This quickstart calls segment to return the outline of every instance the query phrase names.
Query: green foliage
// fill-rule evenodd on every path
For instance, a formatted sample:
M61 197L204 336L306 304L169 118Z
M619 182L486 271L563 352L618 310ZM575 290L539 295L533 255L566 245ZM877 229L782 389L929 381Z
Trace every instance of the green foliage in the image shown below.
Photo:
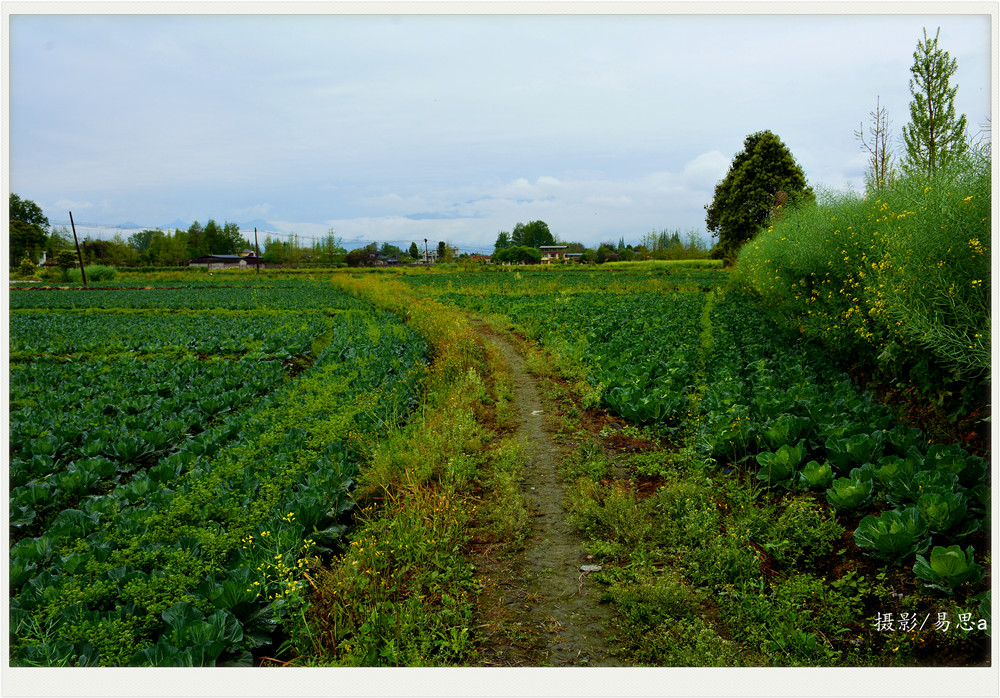
M22 222L45 229L49 228L49 222L47 218L43 213L41 208L34 202L27 199L23 199L12 191L9 196L9 220Z
M779 317L803 336L820 341L833 353L859 362L887 383L916 387L926 398L961 414L982 406L989 376L991 170L988 149L973 149L946 167L938 167L931 178L911 169L869 199L849 194L824 195L821 205L789 211L741 251L733 280L751 289Z
M854 539L858 546L872 550L873 555L899 565L907 557L915 552L924 551L929 544L927 536L927 523L918 507L909 507L902 510L889 510L879 516L869 515L862 519L854 533Z
M538 248L545 245L551 245L555 244L553 236L545 222L540 221L531 221L527 224L517 223L514 227L510 235L510 247L522 247Z
M764 452L757 454L756 460L762 466L757 475L757 479L766 482L772 486L790 487L796 475L796 469L805 456L805 444L803 440L794 446L787 444L783 445L775 452Z
M720 245L732 254L745 243L755 237L759 229L773 216L780 216L785 208L814 201L815 195L807 185L804 174L788 149L778 137L768 130L746 136L743 150L736 154L724 179L716 185L713 200L706 208L707 214L706 220L707 228L719 241Z
M646 514L651 504L637 499L632 491L619 487L611 487L586 479L581 479L570 494L574 509L568 517L572 524L587 536L611 543L604 552L625 559L629 556L629 551L650 535L653 527Z
M871 500L874 488L872 480L864 477L856 468L850 476L835 479L826 493L827 501L839 509L853 510L862 507Z
M114 280L117 276L117 271L115 268L103 265L92 264L85 267L85 271L88 283ZM68 280L75 282L79 282L83 279L79 269L70 269L67 273Z
M508 263L515 264L539 264L541 261L541 252L535 247L519 245L514 245L497 251L491 256L491 261L498 264Z
M494 253L504 250L512 246L512 243L510 233L505 231L500 231L495 242L494 249Z
M19 368L12 372L12 397L24 407L12 414L12 582L11 610L23 628L12 647L13 664L95 662L105 665L205 665L249 662L249 649L270 641L279 623L302 604L303 571L317 550L337 547L344 531L343 516L354 506L349 491L362 450L412 409L422 372L423 343L396 320L367 306L364 310L327 315L248 315L79 313L70 324L44 314L16 316L11 339L22 349ZM104 346L91 346L73 361L54 361L40 352L66 343L94 341L85 334L62 336L67 326L100 334L111 320L120 326L104 332ZM211 330L243 327L242 342L200 330L199 321ZM333 310L340 294L322 287L322 307ZM289 351L323 349L312 364ZM285 369L305 370L288 382ZM89 654L76 645L87 640L95 650ZM129 349L150 352L143 358L129 355ZM102 303L97 295L79 300ZM120 331L125 322L134 332Z
M966 498L963 494L956 492L924 492L917 501L917 505L923 514L931 533L945 533L950 531L966 518L967 512Z
M775 524L768 532L763 547L781 562L790 567L795 566L802 562L809 563L817 558L831 553L844 531L828 509L819 505L812 497L803 496L790 499Z
M903 140L906 148L905 167L927 174L932 175L940 168L946 168L968 148L966 129L966 115L956 117L954 101L958 86L950 87L950 80L957 67L957 61L951 58L948 52L938 48L939 27L934 39L929 38L924 27L924 35L913 55L914 62L910 70L913 76L909 84L913 99L910 104L910 123L902 129Z
M26 256L34 258L38 255L39 251L44 245L46 238L44 230L40 226L28 224L18 220L10 220L9 225L9 265L12 269L18 264L18 260Z
M833 472L831 467L827 461L822 464L814 460L805 464L799 474L799 480L800 484L809 489L827 488L833 481Z
M959 545L953 545L948 547L934 546L931 552L929 561L918 553L913 569L914 574L925 582L926 587L937 589L949 595L953 595L958 587L965 584L976 585L982 580L985 574L984 569L974 561L974 552L971 545L963 552Z
M678 573L665 570L660 574L652 574L641 569L621 569L614 572L600 575L602 579L610 583L607 595L619 611L614 624L617 631L617 639L639 664L657 666L732 666L740 663L736 644L719 636L715 629L697 614L698 606L704 600L700 594L684 583Z
M16 269L11 274L12 278L21 279L32 279L37 278L37 272L38 268L29 256L25 256L21 261Z
M563 460L562 466L573 480L581 477L585 477L595 481L607 476L609 464L599 443L591 441L585 441L567 458Z

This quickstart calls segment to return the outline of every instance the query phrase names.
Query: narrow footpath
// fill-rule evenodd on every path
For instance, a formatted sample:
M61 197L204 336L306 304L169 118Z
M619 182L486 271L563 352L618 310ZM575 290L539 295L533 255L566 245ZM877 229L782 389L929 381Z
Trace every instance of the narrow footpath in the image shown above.
M553 666L624 666L615 657L607 639L607 624L613 614L612 608L599 602L600 585L590 579L586 568L591 565L581 539L567 521L564 506L566 487L558 469L561 451L546 429L546 412L537 383L529 373L513 344L484 326L476 326L481 335L498 346L504 354L515 379L515 400L518 422L516 437L524 446L526 459L522 487L531 522L531 535L526 541L522 556L512 566L513 578L505 580L502 603L506 606L508 621L536 640L534 656L521 658L532 663Z

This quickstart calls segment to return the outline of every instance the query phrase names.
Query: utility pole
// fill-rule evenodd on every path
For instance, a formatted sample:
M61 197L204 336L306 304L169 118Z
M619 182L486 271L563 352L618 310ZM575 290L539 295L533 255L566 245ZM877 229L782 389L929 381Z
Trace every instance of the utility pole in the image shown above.
M75 228L75 224L73 218L71 210L69 214L73 231L74 238L80 266L82 282L85 288L87 287L87 283L82 255L79 244Z
M256 225L254 229L255 237L255 257L257 258L256 265L256 272L259 277L260 265L259 242L258 240L257 231Z
M429 255L427 247L428 243L428 239L425 239L425 253L424 262L428 267L429 269Z

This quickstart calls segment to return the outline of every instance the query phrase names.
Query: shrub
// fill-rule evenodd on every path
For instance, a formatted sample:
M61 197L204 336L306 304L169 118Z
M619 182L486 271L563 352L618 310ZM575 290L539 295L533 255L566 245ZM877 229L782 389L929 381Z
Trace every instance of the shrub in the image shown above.
M37 274L38 267L34 263L29 257L25 256L14 271L12 275L13 278L22 280L39 278Z
M989 150L974 150L960 162L930 178L913 172L899 178L890 186L868 196L846 193L823 193L820 204L791 210L741 249L734 279L753 290L766 304L792 320L801 332L822 342L840 354L873 367L891 382L914 383L925 395L943 401L949 391L961 396L960 411L970 411L982 397L990 366L990 283L991 178Z
M87 265L85 269L88 282L105 281L114 280L117 276L117 271L115 268L103 265ZM70 269L67 274L70 281L77 282L82 281L82 276L79 269Z
M841 537L844 531L828 509L822 507L809 496L792 498L769 532L764 547L781 562L790 566L796 565L801 561L808 563L819 557L832 553L835 544Z

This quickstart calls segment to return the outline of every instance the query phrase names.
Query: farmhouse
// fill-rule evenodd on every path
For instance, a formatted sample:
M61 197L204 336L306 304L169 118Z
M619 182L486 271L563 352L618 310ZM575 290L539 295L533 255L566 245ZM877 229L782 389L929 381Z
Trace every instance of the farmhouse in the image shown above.
M254 267L259 263L262 268L264 265L263 260L251 254L247 255L206 255L188 260L188 266L204 266L210 269L243 268Z
M560 261L564 259L568 246L564 245L548 245L539 247L542 255L541 260L541 264L550 264L554 261Z

